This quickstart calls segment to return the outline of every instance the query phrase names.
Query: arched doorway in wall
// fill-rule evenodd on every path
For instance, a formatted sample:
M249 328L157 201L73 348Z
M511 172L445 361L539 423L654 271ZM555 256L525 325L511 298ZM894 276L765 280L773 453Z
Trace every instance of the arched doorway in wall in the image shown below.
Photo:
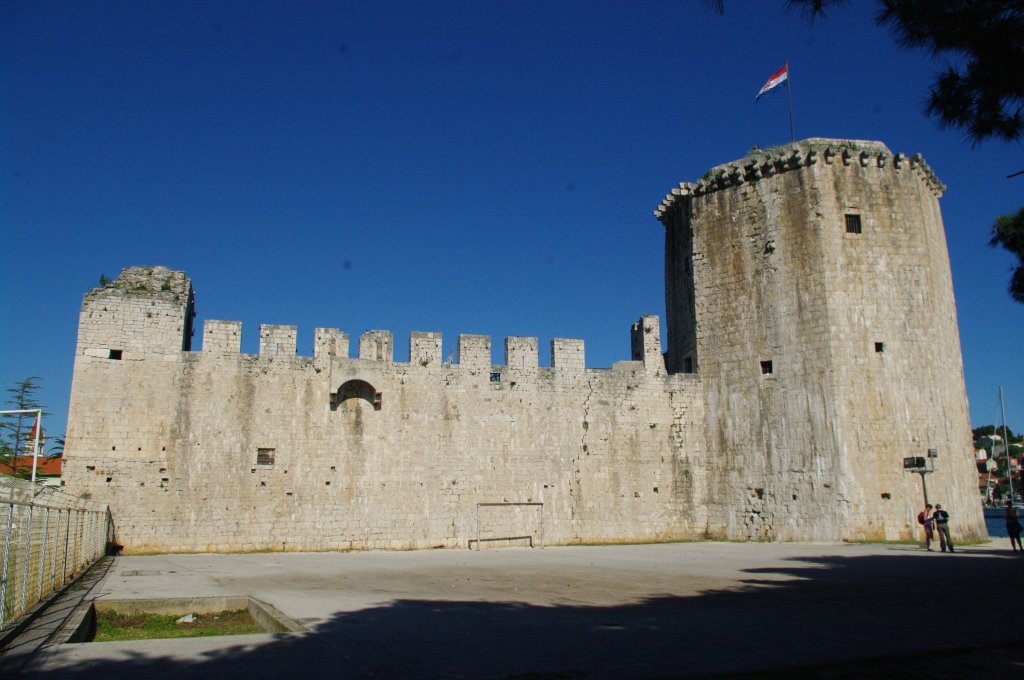
M344 382L331 396L331 410L336 411L343 407L347 409L359 406L368 405L378 412L381 407L382 395L368 382L356 379Z

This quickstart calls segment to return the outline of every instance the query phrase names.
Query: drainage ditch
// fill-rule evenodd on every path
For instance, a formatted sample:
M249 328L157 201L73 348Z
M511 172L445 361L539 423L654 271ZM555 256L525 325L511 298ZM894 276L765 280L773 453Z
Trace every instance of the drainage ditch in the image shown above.
M97 614L107 612L132 616L153 614L180 617L190 615L218 615L228 612L246 611L261 632L274 633L304 632L308 629L288 617L271 605L251 597L235 597L181 598L120 600L96 600L82 603L69 618L55 636L55 643L81 643L94 641L97 629ZM205 636L211 636L219 633L210 633ZM149 640L153 636L144 636Z

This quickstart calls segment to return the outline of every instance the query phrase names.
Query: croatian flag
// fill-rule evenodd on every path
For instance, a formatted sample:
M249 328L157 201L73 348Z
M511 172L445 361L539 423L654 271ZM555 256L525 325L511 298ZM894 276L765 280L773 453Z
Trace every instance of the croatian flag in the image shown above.
M756 101L780 85L788 79L788 63L774 73L762 87L756 96Z

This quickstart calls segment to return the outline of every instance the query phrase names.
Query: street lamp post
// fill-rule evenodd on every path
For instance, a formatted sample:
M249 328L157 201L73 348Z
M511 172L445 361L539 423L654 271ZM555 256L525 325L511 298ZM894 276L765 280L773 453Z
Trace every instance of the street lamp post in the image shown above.
M927 456L907 457L903 458L904 468L910 472L921 475L922 488L925 506L929 504L926 479L926 475L935 472L935 467L934 460L938 457L938 453L937 449L927 449Z

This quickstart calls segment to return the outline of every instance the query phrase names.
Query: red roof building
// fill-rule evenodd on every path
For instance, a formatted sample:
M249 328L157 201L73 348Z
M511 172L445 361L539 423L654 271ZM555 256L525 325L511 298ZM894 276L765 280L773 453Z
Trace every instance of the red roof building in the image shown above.
M36 477L58 477L61 475L62 463L62 457L51 458L43 456L39 456L36 472ZM8 460L0 461L0 474L5 474L9 475L14 474L14 468L19 472L24 471L31 473L33 462L33 456L18 455L15 466L10 465Z

